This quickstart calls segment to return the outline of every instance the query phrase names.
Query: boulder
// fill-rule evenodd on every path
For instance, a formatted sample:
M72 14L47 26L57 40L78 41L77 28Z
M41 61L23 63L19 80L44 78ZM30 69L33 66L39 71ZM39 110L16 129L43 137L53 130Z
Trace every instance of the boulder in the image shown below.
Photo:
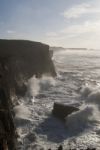
M64 118L66 117L70 114L74 112L80 110L78 108L73 106L60 103L54 103L53 110L52 109L52 114L56 117L62 120L66 119Z

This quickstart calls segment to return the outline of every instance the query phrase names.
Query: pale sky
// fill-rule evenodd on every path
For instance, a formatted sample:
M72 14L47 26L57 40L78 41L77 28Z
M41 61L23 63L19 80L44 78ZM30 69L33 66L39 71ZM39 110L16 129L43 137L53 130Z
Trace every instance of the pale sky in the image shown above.
M43 42L48 44L52 46L75 47L100 48L100 0L0 0L0 38L15 39L24 39Z

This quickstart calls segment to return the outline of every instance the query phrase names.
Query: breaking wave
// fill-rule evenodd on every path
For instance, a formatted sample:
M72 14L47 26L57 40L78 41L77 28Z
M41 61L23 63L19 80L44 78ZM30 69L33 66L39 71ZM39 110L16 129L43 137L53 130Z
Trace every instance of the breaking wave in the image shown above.
M87 129L90 129L94 127L95 123L97 123L99 120L99 116L100 114L98 110L95 106L91 105L87 105L89 106L84 106L84 107L80 109L81 110L77 112L72 114L67 117L66 118L66 126L69 133L70 130L70 133L78 134L81 133Z
M75 52L66 51L66 55L64 53L60 53L60 55L56 54L56 65L58 73L58 77L54 79L48 76L44 76L39 79L34 77L28 81L28 90L24 98L20 99L21 109L18 105L16 109L17 116L20 116L20 113L25 112L26 114L23 113L23 116L19 119L30 119L24 127L18 125L18 128L22 134L20 139L23 141L22 148L27 149L27 144L31 150L34 145L42 145L43 148L45 144L46 149L50 148L54 149L60 144L64 145L66 150L69 145L73 145L73 139L71 142L71 138L75 137L74 138L76 142L73 148L81 146L84 150L84 145L88 146L92 145L100 148L100 110L100 87L98 83L100 83L99 78L99 73L94 70L89 70L94 62L92 62L90 58L89 59L85 51L83 56L81 52L79 54ZM59 102L64 103L70 105L74 104L78 104L79 111L73 113L66 117L66 121L65 124L61 122L55 118L51 115L53 104L55 102ZM30 142L29 139L31 135L36 137L35 142ZM100 63L96 62L96 65L100 64ZM81 137L85 137L82 140ZM66 56L68 54L69 57ZM22 109L22 111L19 110ZM94 68L95 70L95 65Z
M85 99L85 103L92 104L96 105L100 110L100 87L97 87L99 86L92 88L94 87L87 86L83 88L81 92L81 95L82 97L84 101Z

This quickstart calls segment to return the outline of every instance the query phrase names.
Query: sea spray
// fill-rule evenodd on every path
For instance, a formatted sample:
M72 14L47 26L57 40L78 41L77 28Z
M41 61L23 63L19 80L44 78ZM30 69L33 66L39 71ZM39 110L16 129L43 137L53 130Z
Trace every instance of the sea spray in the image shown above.
M81 90L81 95L82 101L83 99L85 103L88 104L92 104L96 105L100 110L100 87L99 86L95 86L93 87L89 85L88 86L84 86Z
M37 79L34 75L33 77L29 79L27 86L27 93L29 97L32 96L34 97L35 96L39 93L39 88L40 90L39 83L39 79Z
M64 150L69 149L86 149L89 147L94 147L98 150L100 150L100 134L99 111L97 105L89 100L91 94L98 90L99 92L99 87L96 88L96 84L93 81L99 82L100 76L100 59L95 58L95 59L91 59L92 51L84 51L68 50L63 55L59 54L59 58L57 54L56 55L56 61L55 61L58 73L59 75L61 75L56 78L57 84L50 84L53 83L45 79L40 78L38 82L39 90L36 96L34 96L35 98L35 103L31 103L31 101L28 102L30 103L26 103L26 99L23 99L23 103L30 111L31 109L31 115L30 117L32 120L29 125L29 126L26 125L23 127L20 125L21 132L23 144L22 145L22 149L36 149L36 147L34 148L35 143L34 142L30 143L26 138L29 133L35 133L37 137L36 144L39 145L45 145L46 149L57 149L58 145L61 144L64 146ZM67 117L66 125L50 115L51 109L52 109L52 105L55 101L68 104L73 103L71 102L76 103L76 101L80 104L79 106L80 111L71 115ZM96 55L98 56L98 52L94 52L92 58ZM40 93L43 97L37 97ZM98 66L98 72L95 70ZM77 89L79 89L78 91L77 93ZM92 82L93 84L90 83ZM86 91L88 90L89 92ZM89 94L84 94L87 93ZM74 143L74 148L73 146ZM27 147L30 146L29 148Z
M29 119L30 115L31 115L31 113L27 107L23 105L19 105L15 107L14 106L15 118L18 118Z
M84 131L88 129L88 130L92 128L93 128L95 122L96 124L98 121L99 116L100 114L97 108L93 105L83 105L82 107L81 105L80 111L76 112L72 114L67 117L66 118L66 125L68 132L72 133L73 134L79 134Z
M54 78L51 78L53 77L43 75L41 78L37 78L34 76L28 81L27 88L26 96L29 98L32 98L33 96L33 98L38 95L41 90L43 91L44 89L44 91L48 89L49 88L51 87L49 86L55 86L56 83Z
M35 125L38 124L38 121L43 119L44 116L48 109L47 110L45 102L42 106L40 103L41 103L41 100L36 98L37 95L44 91L49 90L50 87L55 86L55 81L52 77L46 76L42 76L42 77L38 79L34 76L28 81L27 88L27 92L25 96L26 97L20 98L20 105L18 105L14 108L15 112L15 120L17 127L17 129L19 137L19 142L20 144L20 140L23 144L25 148L25 144L26 146L26 148L29 143L30 145L30 141L28 144L27 135L31 132L33 133L32 128L34 128ZM34 104L32 101L34 98ZM32 140L33 146L34 146L35 142L34 144ZM32 147L32 145L29 146ZM44 106L44 110L43 108ZM22 145L21 146L23 147Z
M83 105L79 108L81 110L77 112L72 114L67 117L66 118L66 124L67 128L71 133L73 129L73 133L79 133L90 128L90 129L92 128L93 129L95 125L99 123L100 121L99 117L100 115L100 87L97 85L92 86L92 84L85 84L80 90L80 95L81 95L79 99L83 101Z
M87 85L85 87L84 85L81 89L80 87L81 91L80 89L81 96L83 99L87 98L89 94L93 91L93 88L91 86Z
M56 84L56 83L55 79L49 76L41 76L43 77L39 80L40 86L41 91L42 90L46 90L52 86L55 86Z
M90 103L96 104L100 110L100 90L98 91L94 91L89 94L87 98L87 102Z

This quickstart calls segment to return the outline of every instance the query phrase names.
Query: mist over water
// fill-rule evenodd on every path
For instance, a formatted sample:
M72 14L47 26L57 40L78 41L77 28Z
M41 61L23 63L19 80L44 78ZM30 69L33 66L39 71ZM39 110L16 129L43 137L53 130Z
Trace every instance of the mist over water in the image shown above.
M54 80L53 78L44 76L40 79L33 78L29 80L28 85L28 90L24 98L20 99L20 106L16 106L15 111L16 111L18 130L21 135L19 139L20 139L19 149L29 149L27 148L33 149L34 145L39 148L43 147L45 149L52 147L52 149L56 149L61 143L65 149L75 148L79 149L82 148L84 149L88 147L92 148L95 147L99 150L100 148L100 117L99 119L100 113L100 51L94 50L62 50L64 51L54 52L53 60L58 74ZM72 105L77 106L80 110L66 117L66 122L64 123L57 119L52 116L51 113L53 106L53 102L59 102ZM30 136L32 138L30 141ZM23 124L20 123L23 122Z

